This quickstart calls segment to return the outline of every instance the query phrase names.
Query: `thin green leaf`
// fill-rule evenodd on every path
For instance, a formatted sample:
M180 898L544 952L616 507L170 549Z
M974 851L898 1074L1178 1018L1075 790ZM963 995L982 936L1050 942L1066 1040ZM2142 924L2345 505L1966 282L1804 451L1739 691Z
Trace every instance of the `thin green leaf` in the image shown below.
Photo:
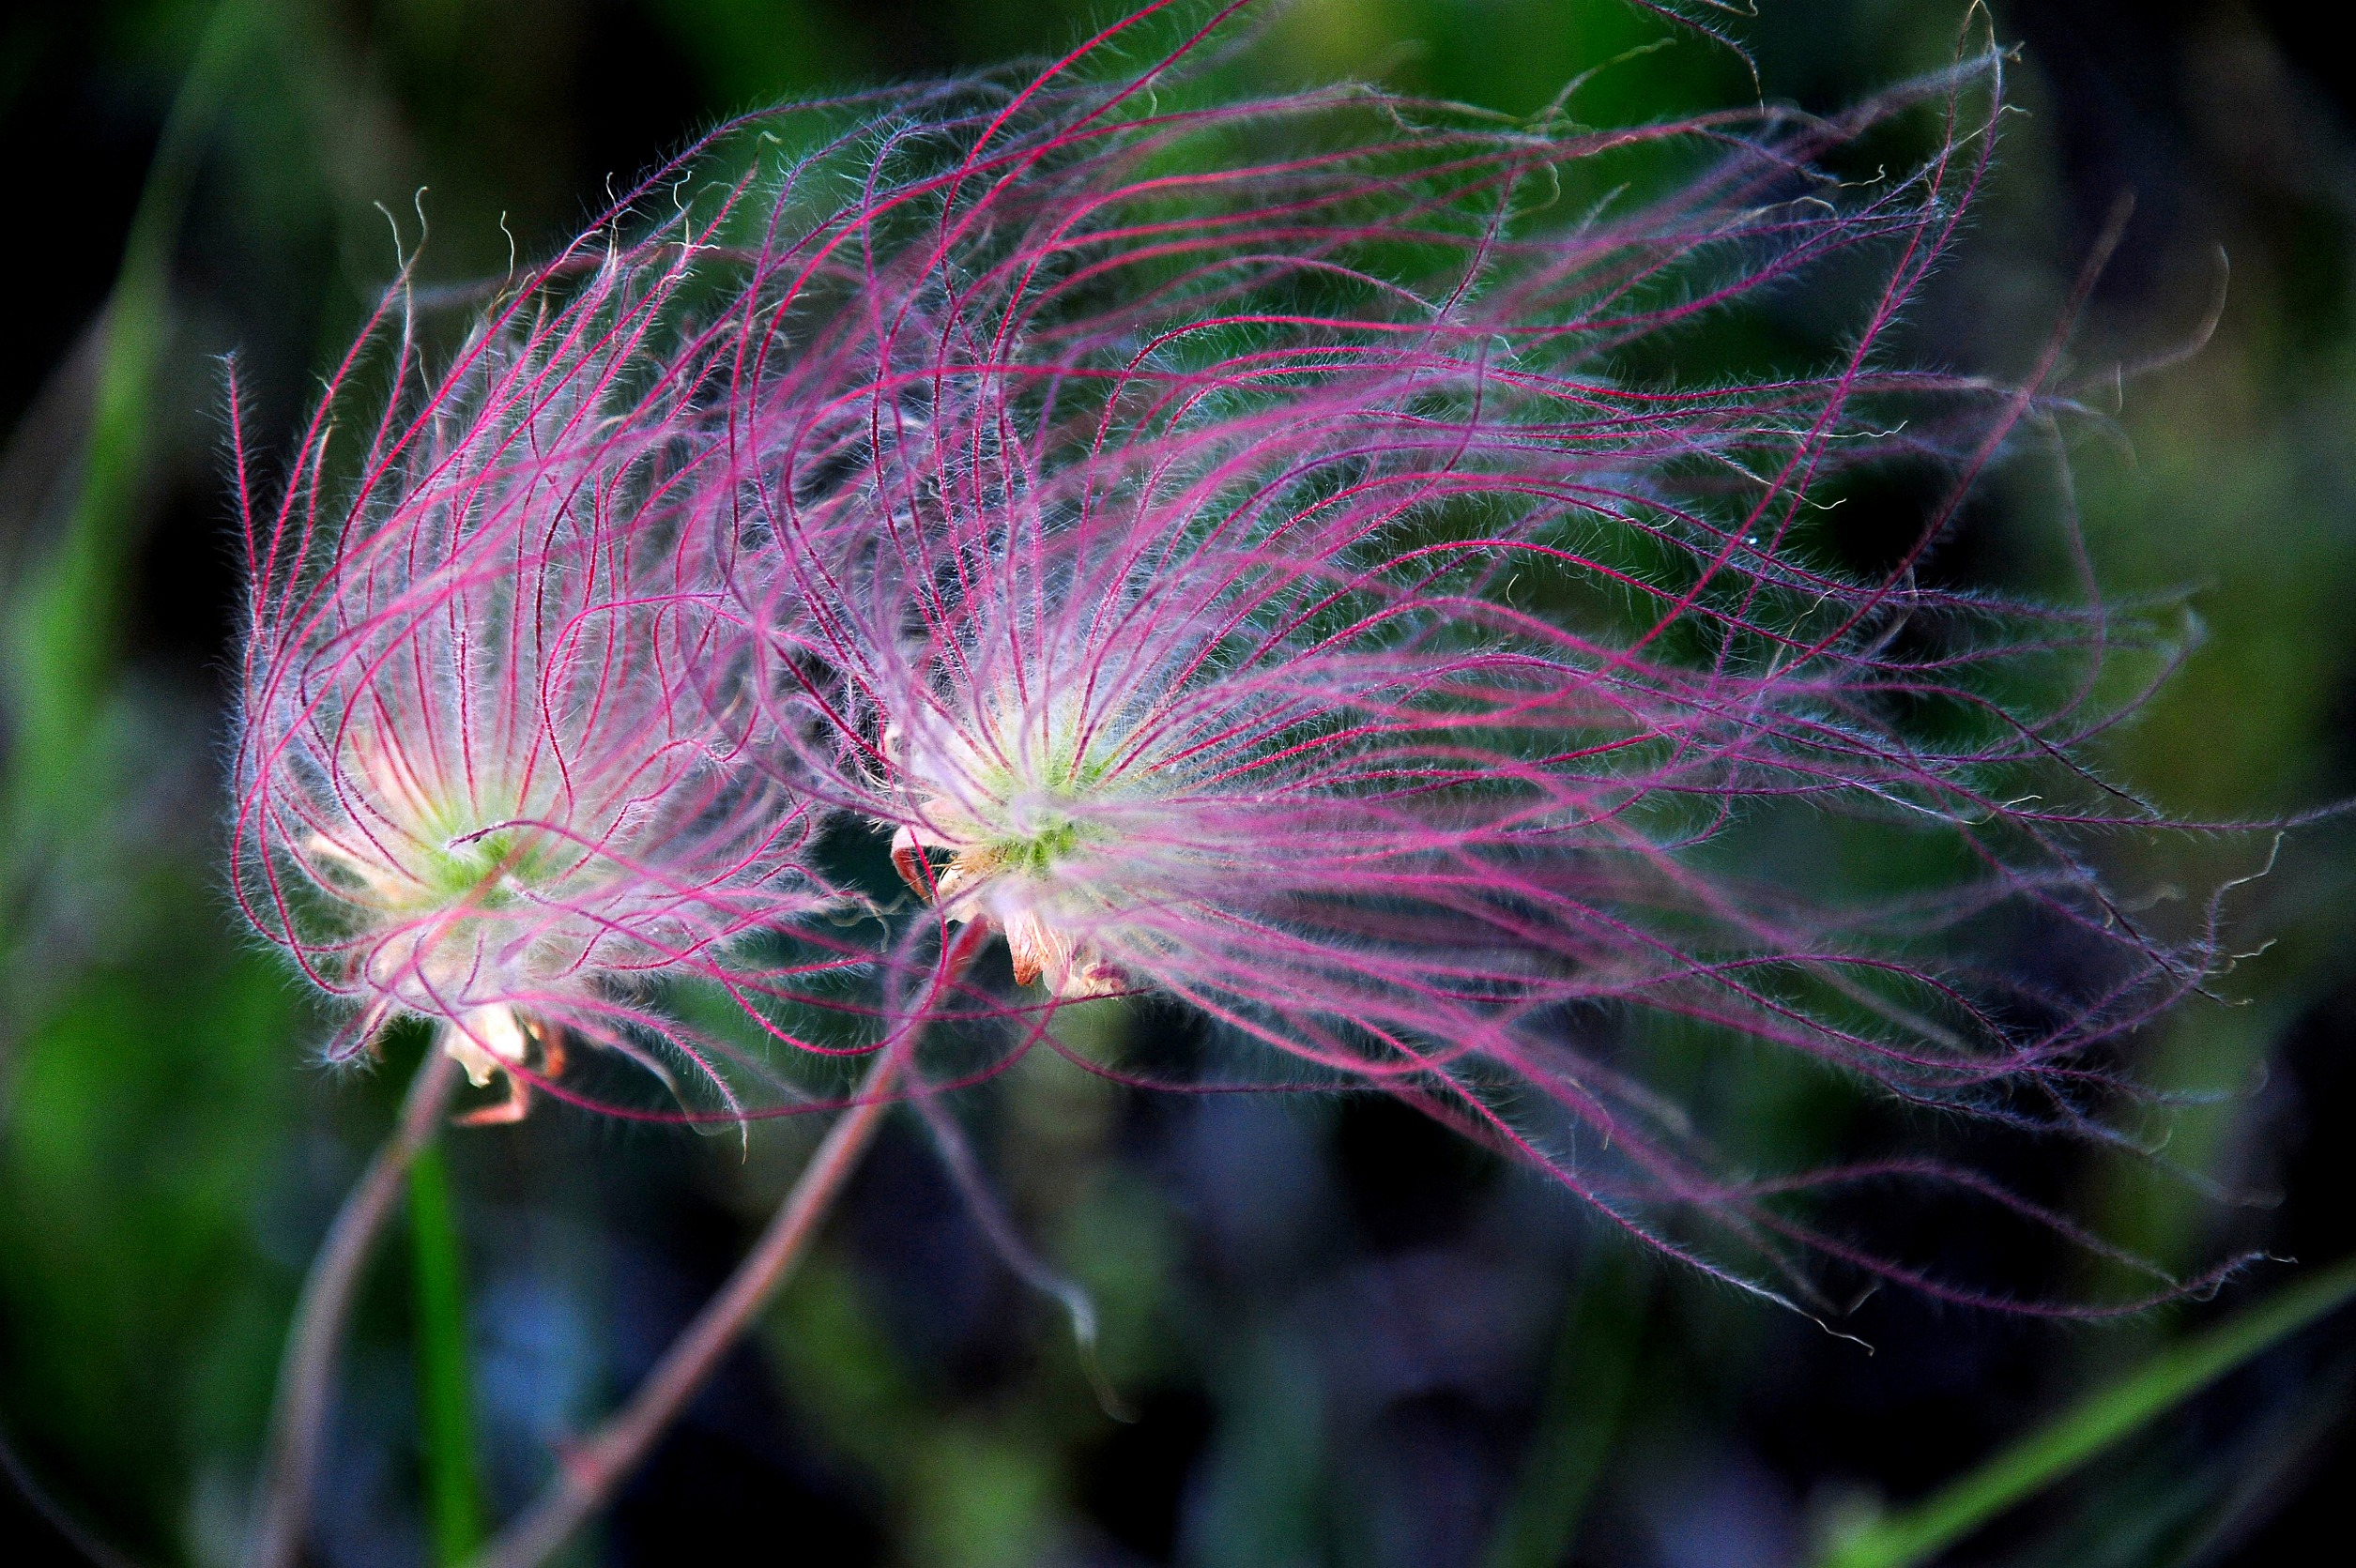
M421 1149L410 1166L408 1179L416 1308L415 1336L427 1512L436 1562L447 1565L468 1561L483 1542L483 1522L474 1429L463 1264L446 1163L438 1142Z
M1838 1540L1820 1560L1820 1568L1903 1568L1923 1562L2011 1507L2045 1488L2151 1420L2180 1404L2243 1362L2356 1298L2356 1257L2309 1275L2269 1300L2198 1335L2162 1350L2131 1375L2092 1393L2056 1419L1916 1504L1870 1521Z
M1554 1568L1569 1551L1623 1418L1644 1334L1652 1273L1629 1248L1609 1247L1583 1271L1567 1310L1549 1381L1518 1487L1509 1500L1485 1559L1486 1568Z
M98 376L79 491L62 534L37 569L11 627L10 675L17 715L17 778L12 781L20 832L33 826L23 815L71 799L86 770L88 744L105 697L116 647L122 585L136 535L137 504L149 470L154 382L169 327L169 262L205 144L248 29L248 0L223 0L210 20L169 114L141 195L117 274L104 311Z

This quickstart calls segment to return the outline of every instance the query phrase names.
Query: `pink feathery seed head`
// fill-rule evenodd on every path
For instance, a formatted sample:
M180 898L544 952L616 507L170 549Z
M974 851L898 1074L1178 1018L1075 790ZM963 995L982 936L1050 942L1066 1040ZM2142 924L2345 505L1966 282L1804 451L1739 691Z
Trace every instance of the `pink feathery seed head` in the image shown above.
M936 920L1004 936L1016 979L1046 1000L1004 1008L1026 1048L1057 1005L1129 990L1174 997L1332 1083L1386 1087L1495 1146L1528 1155L1631 1230L1732 1280L1789 1296L1808 1257L1872 1270L1963 1301L1997 1298L1813 1225L1798 1197L1857 1180L1938 1180L2096 1244L2004 1189L1916 1155L1765 1182L1728 1177L1642 1064L1644 1041L1699 1032L1767 1045L1931 1105L2097 1137L2122 1083L2110 1050L2211 971L2211 932L2164 942L2118 907L2074 842L2085 828L2157 819L2067 761L2070 746L2115 718L2097 677L2127 657L2168 658L2166 633L2096 608L2005 602L1922 586L1914 571L1981 470L2055 407L2040 378L2012 388L1894 366L1885 339L1950 244L1990 155L2000 57L1987 50L1832 121L1767 110L1608 133L1522 124L1360 89L1236 102L1189 100L1167 59L1107 84L1083 51L1033 82L963 82L866 131L855 193L773 226L755 270L731 423L751 458L737 586L761 633L752 691L798 790L872 824ZM1692 323L1790 295L1831 257L1850 260L1840 350L1801 374L1680 372ZM1845 568L1815 519L1839 484L1893 460L1939 469L1945 489L1883 571ZM1837 820L1925 870L1904 897L1845 891L1794 847L1834 856ZM1930 129L1920 163L1861 184L1816 172L1858 136L1909 116ZM2066 975L2007 960L2026 931L2073 954ZM973 981L954 1005L994 1007Z
M665 1077L716 1081L709 1054L635 998L658 975L723 974L732 942L814 908L821 891L803 867L813 822L804 805L742 755L729 673L742 666L728 610L725 388L730 333L696 324L679 303L699 259L683 218L650 241L625 248L596 233L498 302L435 374L423 373L404 290L395 290L371 338L391 340L394 388L372 433L340 423L364 342L331 386L276 510L248 516L252 584L234 826L237 890L249 918L322 988L356 1007L337 1054L363 1050L390 1017L425 1016L479 1086L504 1075L512 1093L489 1118L521 1115L528 1083L556 1075L567 1036L621 1049Z

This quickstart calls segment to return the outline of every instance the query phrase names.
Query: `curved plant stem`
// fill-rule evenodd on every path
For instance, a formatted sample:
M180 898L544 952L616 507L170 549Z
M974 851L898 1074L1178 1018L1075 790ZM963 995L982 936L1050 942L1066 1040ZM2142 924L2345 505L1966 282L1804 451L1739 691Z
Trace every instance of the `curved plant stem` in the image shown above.
M750 1322L803 1258L819 1224L871 1142L889 1107L892 1088L908 1052L902 1047L888 1049L877 1058L850 1105L838 1116L754 1249L621 1408L561 1455L557 1475L541 1496L476 1559L471 1568L533 1568L554 1553L606 1499L616 1485L644 1458L663 1431L704 1384Z
M300 1554L318 1464L322 1434L340 1362L347 1319L375 1241L401 1195L407 1167L436 1131L457 1082L457 1065L436 1043L430 1045L406 1091L398 1122L346 1198L322 1243L299 1296L281 1368L249 1561L255 1568L293 1568Z
M137 1568L130 1559L93 1534L41 1483L16 1449L5 1426L0 1426L0 1476L12 1485L34 1515L49 1526L52 1531L96 1568Z

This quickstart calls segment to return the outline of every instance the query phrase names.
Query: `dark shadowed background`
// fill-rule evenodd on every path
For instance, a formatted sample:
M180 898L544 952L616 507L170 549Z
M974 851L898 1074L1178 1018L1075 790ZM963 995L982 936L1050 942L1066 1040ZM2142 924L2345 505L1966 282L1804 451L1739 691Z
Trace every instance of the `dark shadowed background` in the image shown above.
M435 282L482 279L558 244L622 180L725 112L836 84L937 72L1071 44L1090 8L1046 0L252 0L224 29L210 0L31 1L0 23L0 154L11 177L0 392L0 1422L21 1480L137 1562L235 1562L277 1349L301 1271L336 1202L385 1127L417 1038L375 1074L333 1076L310 1061L322 1025L285 968L239 932L217 864L237 560L223 438L222 356L236 353L255 448L278 453L395 261L391 208ZM1843 1517L1927 1490L2165 1343L2299 1276L2270 1264L2207 1302L2098 1326L2054 1326L1878 1294L1841 1325L1874 1347L1650 1262L1552 1190L1387 1101L1136 1096L1033 1060L968 1107L995 1180L1026 1236L1094 1291L1122 1422L1101 1408L1062 1316L1002 1262L911 1125L889 1134L819 1253L576 1560L834 1564L1744 1568L1810 1562ZM1961 258L1918 309L1905 345L1922 359L2004 373L2028 364L2121 195L2135 210L2078 334L2082 367L2187 347L2230 272L2222 317L2197 355L2124 385L2117 417L2076 432L2077 506L2106 585L2123 594L2192 586L2211 635L2180 679L2097 759L2188 816L2269 816L2356 793L2356 63L2330 40L2329 8L2281 0L2009 0L1995 16L2019 54L2001 166ZM488 1515L502 1517L545 1478L550 1445L625 1391L734 1261L810 1136L784 1126L738 1141L611 1124L555 1106L520 1127L442 1139L464 1252L478 1476ZM2230 905L2248 961L2146 1045L2152 1078L2193 1094L2169 1150L2220 1195L2076 1149L1988 1147L1986 1158L2160 1259L2189 1265L2251 1244L2314 1267L2356 1252L2356 1138L2337 1124L2356 1090L2356 839L2314 830ZM2356 1479L2356 1315L2295 1336L1969 1538L1945 1561L2082 1567L2310 1561ZM1576 103L1607 124L1747 100L1752 79L1737 56L1611 0L1299 0L1235 69L1277 83L1363 75L1519 113L1630 49ZM410 1256L394 1238L373 1274L332 1435L314 1558L356 1568L427 1562ZM1951 55L1964 0L1763 0L1733 23L1770 99L1830 109ZM1944 578L2033 589L2056 571L2049 493L1998 476L1935 557ZM1761 1163L1838 1149L1848 1112L1752 1073L1696 1092L1755 1096ZM16 1562L79 1560L16 1487L0 1485L0 1547ZM1190 1049L1186 1020L1147 1004L1099 1020L1150 1051ZM1900 1216L1960 1256L2014 1245L1929 1210ZM2165 895L2167 850L2120 843L2121 884ZM2052 1258L1997 1255L1990 1270L2053 1284Z

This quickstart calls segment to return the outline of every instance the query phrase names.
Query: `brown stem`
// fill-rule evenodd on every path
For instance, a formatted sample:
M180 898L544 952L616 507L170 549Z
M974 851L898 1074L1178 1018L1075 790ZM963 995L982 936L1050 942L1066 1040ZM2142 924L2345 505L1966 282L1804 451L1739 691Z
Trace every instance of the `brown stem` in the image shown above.
M457 1066L436 1042L430 1045L406 1091L398 1123L348 1195L320 1246L299 1296L280 1371L265 1469L248 1561L255 1568L294 1568L300 1556L320 1455L323 1432L338 1372L347 1320L375 1241L397 1202L407 1167L436 1131L458 1080Z
M758 1311L790 1274L882 1121L907 1049L894 1046L880 1055L849 1107L838 1116L757 1243L620 1410L561 1454L556 1476L534 1502L473 1560L468 1568L536 1568L605 1501L615 1485L643 1459L660 1435L707 1380Z

